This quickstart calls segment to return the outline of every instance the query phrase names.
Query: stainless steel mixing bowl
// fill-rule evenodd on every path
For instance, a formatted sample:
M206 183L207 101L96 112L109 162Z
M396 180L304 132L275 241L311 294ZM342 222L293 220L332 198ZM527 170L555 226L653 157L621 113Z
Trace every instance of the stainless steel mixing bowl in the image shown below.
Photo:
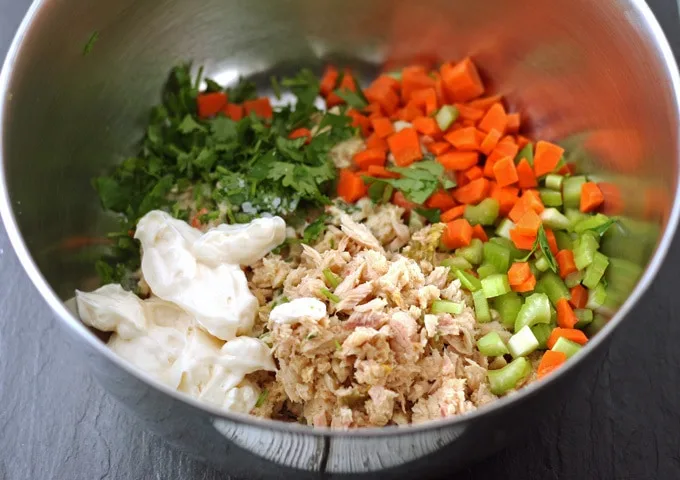
M368 473L386 469L398 476L424 473L428 468L454 469L497 450L535 418L564 399L565 387L607 349L608 338L652 281L676 227L678 212L678 73L671 51L648 7L640 0L527 0L429 1L383 0L120 0L112 3L83 0L37 0L25 18L11 48L0 78L1 135L0 210L14 248L41 296L49 303L66 337L103 386L154 431L181 448L238 475L304 476L319 473ZM303 65L318 67L326 60L346 61L369 73L381 65L459 58L471 53L493 90L506 96L511 106L525 112L532 133L554 140L568 139L585 153L580 157L582 167L619 187L626 212L655 222L661 232L635 290L609 323L576 360L550 378L470 414L418 426L342 432L279 423L224 413L161 387L113 355L97 337L69 313L62 300L72 296L74 288L95 287L92 263L98 252L90 248L64 250L61 241L75 235L99 235L107 231L112 219L102 214L89 180L133 150L149 107L156 102L164 79L172 65L187 59L206 66L208 73L222 81L234 81L239 74L264 79L269 73ZM88 55L82 50L94 31L99 36Z

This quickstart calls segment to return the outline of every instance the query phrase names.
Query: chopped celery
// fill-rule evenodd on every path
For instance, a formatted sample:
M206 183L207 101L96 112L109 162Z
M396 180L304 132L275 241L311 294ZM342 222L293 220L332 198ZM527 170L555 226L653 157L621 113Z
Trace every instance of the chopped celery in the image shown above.
M639 265L645 265L651 256L656 246L659 233L659 225L648 222L639 221L623 217L625 218L616 218L616 223L606 231L602 238L601 247L600 251L609 257L624 258Z
M571 226L569 219L555 208L546 208L540 215L541 220L545 226L553 230L569 230Z
M482 286L482 290L487 299L497 297L511 291L507 275L503 273L496 273L498 274L493 274L481 280Z
M593 311L589 309L574 309L574 312L579 320L575 327L581 329L585 328L589 324L593 321Z
M584 275L584 271L577 271L569 274L564 280L565 284L568 288L572 288L579 284L580 284L583 279Z
M563 195L563 200L565 207L578 208L580 207L581 189L582 185L586 182L586 177L581 175L569 177L564 179L562 187Z
M500 207L498 201L493 198L485 198L477 206L469 205L465 208L464 218L468 220L471 225L493 225L498 217Z
M550 308L550 324L555 325L556 325L557 321L557 313L555 308L551 305Z
M606 325L608 321L608 317L599 313L595 313L592 322L588 325L584 331L590 338L597 333Z
M616 307L623 303L634 288L638 280L642 273L642 267L639 265L630 261L619 258L609 258L609 266L606 271L605 277L608 283L607 290L607 295L606 304Z
M435 119L439 127L442 132L446 131L456 120L459 114L457 107L450 105L444 105L436 114Z
M476 291L481 289L481 281L475 277L471 274L462 270L455 270L456 277L460 280L462 287L472 292Z
M549 263L545 256L541 255L536 261L535 264L536 269L540 272L546 272L550 267Z
M567 339L563 337L559 337L554 345L551 350L561 352L566 354L568 359L583 348L577 343Z
M510 256L511 262L526 257L526 251L523 251L516 248L514 244L510 239L502 237L493 237L489 239L489 242L498 244L507 248L510 252Z
M323 274L325 278L326 282L331 288L335 289L341 282L341 281L340 277L333 273L330 269L327 268L323 270Z
M524 357L536 350L539 346L539 341L537 340L529 326L524 326L508 340L508 349L513 357Z
M488 277L491 275L499 273L493 265L487 263L483 263L477 270L477 273L480 279L483 279Z
M598 285L604 274L609 264L609 260L606 256L599 252L595 252L592 262L586 269L582 284L588 288L594 288Z
M544 323L540 323L530 327L533 333L539 343L539 349L547 349L547 341L552 331L553 327L549 324Z
M505 355L509 353L508 349L498 332L492 331L480 338L477 342L477 346L479 350L483 355L492 357Z
M501 322L506 328L513 328L517 316L523 304L523 299L517 292L509 292L494 299L494 308L500 314Z
M579 270L582 270L591 264L596 253L599 247L598 239L590 232L586 231L579 236L574 246L574 263Z
M339 297L326 288L320 288L320 293L324 296L330 301L334 303L338 303L341 301L340 297Z
M501 273L507 272L510 266L510 249L494 242L486 242L483 246L483 251L484 263L493 265L496 270L496 272Z
M526 158L529 164L533 166L534 155L533 152L533 143L529 143L523 147L518 153L515 158L515 163L520 163L521 159Z
M574 231L577 233L581 233L587 230L593 230L604 225L608 223L611 219L605 215L599 213L587 217L577 222L574 226Z
M606 290L604 284L600 282L593 288L588 290L588 300L585 308L592 309L597 309L603 306L605 302L606 298Z
M550 309L550 303L547 295L542 293L534 293L526 298L524 304L520 309L516 318L514 327L514 331L517 332L525 326L532 326L539 323L549 323L551 318Z
M455 315L462 313L464 306L463 304L451 301L445 300L435 300L432 305L431 310L431 314L447 313Z
M491 321L491 315L487 299L482 289L472 292L473 301L475 310L475 316L477 321L481 323L485 323Z
M559 276L552 271L548 271L543 274L538 281L535 290L536 292L545 293L553 305L556 305L558 301L562 298L570 299L571 296L569 290Z
M531 373L532 369L531 363L524 357L519 357L514 360L501 369L495 370L491 370L487 372L491 392L496 395L501 395L518 386Z
M516 224L509 219L505 217L499 224L495 231L496 235L503 238L510 240L510 230L514 229Z
M562 231L559 231L549 225L545 225L552 229L553 229L557 244L559 250L573 250L573 241L570 233Z
M548 174L545 178L545 185L547 188L561 192L562 187L564 179L563 175L555 174Z
M539 195L541 200L546 207L558 207L562 205L562 195L559 191L548 189L539 189Z
M569 208L564 208L564 214L570 222L571 228L577 224L581 221L588 218L590 216L577 209Z
M482 262L483 256L483 242L477 238L473 238L468 246L460 248L455 251L456 255L462 257L470 263L474 265L478 265Z
M462 257L452 256L445 259L441 261L441 266L448 267L450 270L450 277L453 278L456 269L464 270L468 270L472 269L472 264Z

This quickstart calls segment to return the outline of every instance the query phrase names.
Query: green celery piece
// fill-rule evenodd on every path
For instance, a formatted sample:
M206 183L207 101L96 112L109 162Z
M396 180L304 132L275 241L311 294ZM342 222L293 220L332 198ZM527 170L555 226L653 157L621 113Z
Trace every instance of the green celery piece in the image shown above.
M545 293L548 297L552 305L556 306L557 302L562 298L570 299L570 292L560 277L552 271L546 271L540 278L537 283L535 290L536 292Z
M579 236L577 241L574 246L574 263L579 270L583 270L591 264L599 247L599 237L597 237L592 232L586 231Z
M514 358L522 357L526 356L539 348L539 342L528 325L526 325L511 337L508 342L508 349Z
M569 177L564 179L562 187L563 195L563 202L565 207L574 208L580 208L581 188L584 183L586 183L586 177L580 175Z
M603 277L609 264L609 258L599 252L595 252L592 263L586 268L584 277L582 282L585 287L590 288L595 288Z
M582 212L578 209L570 208L564 208L564 212L565 217L569 220L571 229L577 224L585 219L589 218L589 215Z
M539 323L550 323L551 319L550 302L547 295L543 293L533 293L526 298L524 304L518 313L514 326L514 331L517 332L525 326L532 326Z
M477 342L477 346L479 350L483 355L491 357L501 356L509 353L509 350L498 333L499 332L492 331L480 338Z
M483 257L483 242L477 238L473 238L468 246L460 248L456 250L455 254L463 258L473 265L478 265L482 263Z
M516 248L513 242L509 239L501 237L493 237L489 239L489 242L498 244L507 248L510 252L510 261L513 262L523 258L526 256L526 252Z
M329 300L334 303L339 303L341 299L336 295L326 288L320 288L320 293L326 297Z
M501 369L488 371L487 375L489 382L491 392L496 395L502 395L515 388L528 377L532 370L531 363L524 357L519 357L514 360Z
M435 300L432 305L431 310L431 314L447 313L455 315L461 314L464 309L464 305L460 303L444 300Z
M562 194L558 191L553 190L549 189L539 189L539 195L543 204L547 207L558 207L562 205Z
M341 279L337 275L333 273L330 269L327 268L323 270L323 274L325 278L326 282L330 287L334 289L341 283Z
M600 282L593 289L589 289L588 294L588 300L585 308L592 309L597 309L601 307L605 304L606 298L607 293L604 284Z
M544 323L540 323L530 327L533 333L539 343L539 349L547 349L547 341L553 329L552 325Z
M497 297L511 291L511 289L508 280L507 274L501 273L493 274L481 280L482 286L482 290L487 299Z
M577 343L567 339L563 337L559 337L555 344L551 350L561 352L566 354L567 358L569 358L580 351L582 347Z
M593 321L594 315L592 310L588 309L574 309L574 312L579 320L575 327L579 329L583 329Z
M642 273L642 267L635 263L624 259L609 257L609 265L605 273L605 278L607 282L605 306L615 309L625 301L635 287Z
M571 223L567 217L555 208L550 207L545 209L540 215L541 220L545 227L552 229L556 235L561 230L569 230L571 227Z
M588 337L591 337L597 333L607 324L608 318L604 315L599 313L595 313L592 322L586 327L584 331Z
M462 257L455 256L451 256L441 261L441 266L448 267L450 270L450 277L453 278L457 269L464 270L468 270L472 269L472 264Z
M498 225L495 231L496 235L502 238L510 240L510 231L516 227L515 223L508 218L504 218Z
M484 263L493 265L498 273L506 273L510 267L510 249L494 242L486 242L483 246L483 251Z
M453 105L443 105L440 109L435 115L435 119L439 127L442 132L446 131L456 120L458 118L459 114L458 108Z
M493 198L485 198L477 206L469 205L465 208L464 218L468 220L471 225L476 225L478 224L487 226L489 225L493 225L498 217L500 207L498 201Z
M553 230L559 250L573 250L573 241L570 233L564 231L560 231L548 225L547 226Z
M550 269L550 266L548 260L544 257L546 256L541 255L535 262L535 266L538 271L541 272L545 272Z
M580 284L583 279L584 275L584 271L577 271L569 274L564 280L564 282L567 287L568 288L572 288L579 284Z
M526 158L529 164L533 167L534 159L534 145L530 142L521 149L518 153L515 158L515 163L520 163L521 159Z
M574 225L574 232L579 233L589 230L595 229L607 223L611 220L608 216L599 213L587 217L581 220Z
M475 316L477 321L481 323L485 323L491 321L491 315L487 299L482 289L472 292L473 301L475 310Z
M605 232L602 238L600 251L610 257L623 258L641 266L645 266L656 248L659 235L659 225L655 223L640 221L624 217L618 217L615 224Z
M483 263L482 265L478 267L477 272L478 275L480 279L483 279L488 277L491 275L499 273L496 268L492 265L488 263Z
M518 314L524 302L522 296L515 292L509 292L494 299L494 307L500 316L502 325L507 328L513 328Z
M564 176L557 174L548 174L545 178L545 186L549 189L561 192L564 179Z
M460 280L462 287L472 292L475 292L481 289L481 281L469 273L459 269L455 271L456 277Z

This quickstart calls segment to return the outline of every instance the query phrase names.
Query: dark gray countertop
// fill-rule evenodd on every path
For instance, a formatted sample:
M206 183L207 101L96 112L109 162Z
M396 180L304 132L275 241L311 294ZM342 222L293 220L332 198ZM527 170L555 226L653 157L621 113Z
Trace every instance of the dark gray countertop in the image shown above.
M0 480L84 479L225 479L229 478L166 446L161 440L147 433L88 376L86 366L79 363L62 342L56 322L21 269L4 232L0 227L0 406ZM570 478L629 479L680 478L680 347L680 323L675 315L680 309L680 297L675 290L680 278L680 238L677 238L653 287L617 333L605 361L591 370L576 387L565 407L546 418L522 442L454 477L462 479L503 478L507 480L535 478L545 479ZM30 2L26 0L0 0L0 58L4 55L16 27ZM680 51L677 6L672 0L650 1L676 52ZM451 479L452 475L442 471L442 477Z

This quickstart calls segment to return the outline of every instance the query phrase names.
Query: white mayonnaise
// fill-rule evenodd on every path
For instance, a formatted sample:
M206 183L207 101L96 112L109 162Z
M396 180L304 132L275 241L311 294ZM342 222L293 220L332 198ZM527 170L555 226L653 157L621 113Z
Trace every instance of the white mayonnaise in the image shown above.
M270 312L270 322L286 324L291 324L299 322L302 318L308 318L314 321L317 321L325 317L327 313L326 305L322 302L314 298L299 298L277 306Z
M252 327L258 308L258 302L249 290L246 277L239 265L254 263L285 240L285 223L280 217L260 218L246 225L221 226L204 233L162 211L151 211L138 222L135 237L142 243L142 273L152 292L159 297L175 304L195 316L196 320L211 334L223 340L229 340L240 334L248 333Z

